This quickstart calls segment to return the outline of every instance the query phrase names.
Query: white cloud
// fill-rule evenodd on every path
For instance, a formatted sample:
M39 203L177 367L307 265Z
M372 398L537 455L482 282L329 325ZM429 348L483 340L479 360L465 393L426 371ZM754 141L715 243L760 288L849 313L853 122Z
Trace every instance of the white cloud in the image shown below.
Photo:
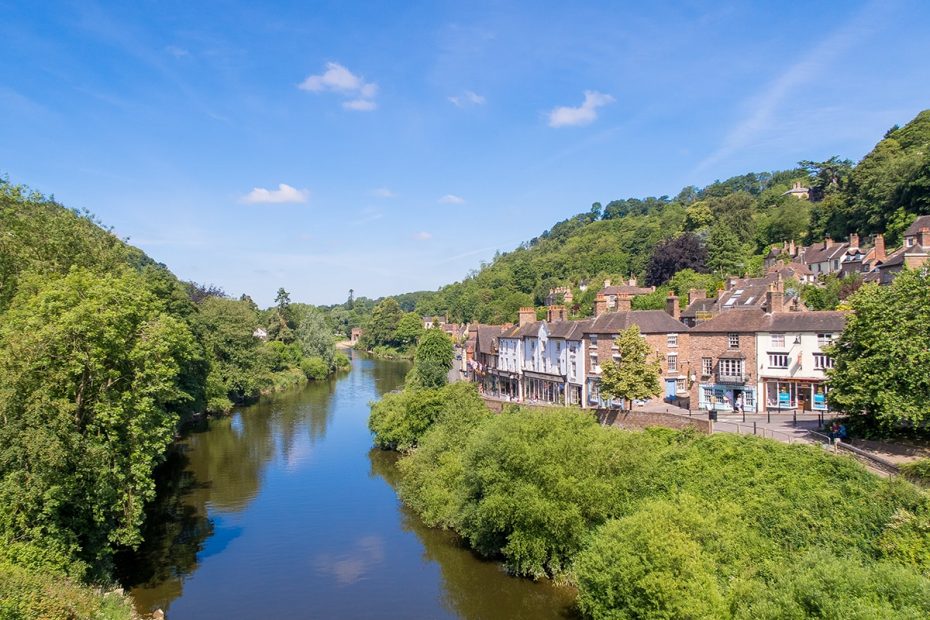
M414 238L418 240L428 240L432 238L432 234L428 232L424 231L422 231L415 234Z
M357 111L371 111L377 108L377 104L371 100L365 99L356 99L354 100L346 101L342 103L342 108Z
M458 107L465 107L471 105L483 105L486 100L484 96L479 95L474 92L469 90L464 92L461 96L457 95L448 97L448 100Z
M392 198L396 196L396 195L393 191L386 187L380 187L382 188L377 188L371 191L371 195L380 198Z
M460 205L466 202L462 197L456 195L448 194L441 197L438 201L439 204L455 204Z
M321 74L308 76L303 82L298 85L299 89L317 93L326 92L335 92L350 98L342 104L343 108L358 111L368 111L376 109L377 105L373 100L379 90L377 84L372 82L366 82L363 77L354 74L344 66L334 62L327 62L325 71Z
M597 117L597 108L607 105L615 101L612 96L593 91L584 91L585 98L583 103L577 107L559 106L548 113L548 123L550 127L581 126L592 123Z
M298 189L286 184L280 183L277 190L271 190L263 188L254 188L246 195L242 197L241 201L245 203L254 204L273 204L306 203L309 197L309 190L305 189Z

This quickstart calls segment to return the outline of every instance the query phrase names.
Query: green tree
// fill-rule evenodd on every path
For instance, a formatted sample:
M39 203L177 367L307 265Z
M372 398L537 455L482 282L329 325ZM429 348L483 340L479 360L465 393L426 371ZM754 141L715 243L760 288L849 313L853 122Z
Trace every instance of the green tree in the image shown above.
M890 286L864 285L848 301L853 311L841 336L832 348L834 367L830 373L830 391L828 395L831 406L872 426L886 431L898 429L902 424L921 425L930 419L930 279L927 270L918 271L904 270ZM894 360L907 360L896 364Z
M452 367L454 348L451 339L441 330L435 328L427 330L419 340L414 359L414 365L407 380L409 385L427 388L436 388L445 385L448 380L448 373Z
M300 346L302 354L307 357L318 358L322 360L328 368L332 368L335 352L334 347L335 343L332 333L322 313L316 310L312 310L306 313L297 329L296 338Z
M179 406L193 397L181 389L180 376L184 362L200 354L187 325L163 311L163 306L146 288L142 279L133 272L103 275L75 268L67 276L50 280L34 277L25 281L0 326L0 478L0 529L22 540L34 540L45 547L67 551L98 568L104 566L116 545L138 546L144 506L155 494L152 470L174 438Z
M615 341L620 355L620 363L608 361L601 365L600 392L609 399L621 398L628 402L637 399L645 399L659 395L662 389L660 381L660 365L651 348L641 335L638 326L633 325L619 333Z
M393 341L403 348L409 347L417 342L423 332L423 327L420 316L415 313L411 312L403 315L399 321L393 336Z
M369 345L373 346L384 345L395 345L394 336L403 314L402 310L396 300L392 298L386 298L373 307L366 330L365 335Z
M707 264L711 271L721 276L736 275L741 274L743 263L743 251L739 240L735 234L725 225L718 223L712 227L707 242L708 259Z

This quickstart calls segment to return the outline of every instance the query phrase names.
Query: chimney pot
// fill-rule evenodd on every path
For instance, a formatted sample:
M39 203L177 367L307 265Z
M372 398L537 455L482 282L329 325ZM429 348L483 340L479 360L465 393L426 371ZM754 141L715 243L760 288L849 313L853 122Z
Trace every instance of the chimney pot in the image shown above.
M594 311L594 316L598 317L605 313L607 309L607 301L606 296L602 293L598 293L595 298Z

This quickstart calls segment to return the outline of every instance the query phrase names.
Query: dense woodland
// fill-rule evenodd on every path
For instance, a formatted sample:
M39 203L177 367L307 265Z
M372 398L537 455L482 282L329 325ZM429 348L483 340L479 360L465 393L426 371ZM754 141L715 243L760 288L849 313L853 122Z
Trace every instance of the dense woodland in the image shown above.
M153 474L184 421L207 412L225 413L236 403L313 379L323 379L349 362L334 350L334 336L323 313L303 304L293 304L282 288L273 307L261 310L246 296L235 300L214 287L181 282L165 268L100 226L90 214L70 211L49 198L0 180L0 618L70 617L59 609L81 609L80 617L124 617L129 608L121 597L101 597L80 586L81 582L110 583L115 552L139 545L146 507L155 494ZM260 328L267 336L255 337Z

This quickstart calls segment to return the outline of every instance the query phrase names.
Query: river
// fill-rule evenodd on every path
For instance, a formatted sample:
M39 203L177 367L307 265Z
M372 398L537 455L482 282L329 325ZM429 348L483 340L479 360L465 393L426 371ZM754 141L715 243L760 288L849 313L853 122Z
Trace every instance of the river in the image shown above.
M141 611L164 609L169 620L219 618L407 618L530 619L563 618L572 616L573 591L547 583L509 577L498 563L477 558L451 533L429 528L399 502L394 486L397 478L394 453L373 449L367 422L369 402L400 386L410 365L404 362L375 360L355 355L351 372L235 411L231 416L208 421L181 440L160 474L160 493L145 532L146 542L136 554L118 557L121 575Z

